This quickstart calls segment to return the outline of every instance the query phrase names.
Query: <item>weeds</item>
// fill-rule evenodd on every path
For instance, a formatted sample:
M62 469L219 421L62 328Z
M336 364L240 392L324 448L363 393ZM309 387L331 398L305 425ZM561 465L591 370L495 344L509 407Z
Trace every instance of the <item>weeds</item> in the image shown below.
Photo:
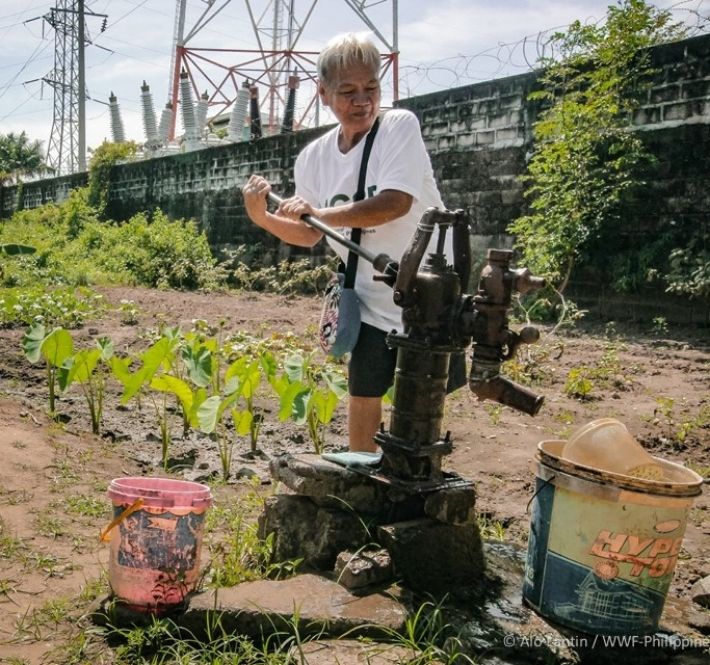
M505 527L501 521L495 520L489 516L484 514L477 514L477 524L481 537L484 541L489 540L493 540L503 542L506 536L506 531Z
M236 288L257 291L266 291L283 295L290 294L311 294L322 293L331 277L334 269L334 262L329 262L320 266L312 267L310 259L290 260L282 260L276 265L267 265L255 268L253 262L245 262L236 255L232 260L236 260L237 264L230 274L230 281ZM238 248L237 252L244 253L244 248Z
M87 288L61 287L48 292L45 286L33 287L0 289L0 327L9 327L42 323L47 326L56 326L68 328L77 328L82 326L86 320L99 317L104 310L103 297Z
M626 347L616 342L608 341L605 346L598 364L594 366L588 366L584 365L572 368L567 375L564 387L565 394L570 397L582 400L589 400L594 398L597 389L611 388L617 390L629 390L632 382L624 375L618 352Z
M40 514L35 519L35 528L38 534L54 539L66 534L66 529L62 521L52 515Z
M674 443L675 447L679 449L685 448L690 440L698 436L701 430L710 429L710 404L704 403L700 405L697 412L693 414L685 405L679 410L674 399L658 395L656 399L656 406L653 413L653 425L661 426L666 439Z
M143 628L120 628L110 627L107 633L113 640L119 640L123 643L115 650L118 665L140 663L147 665L165 665L177 663L187 663L199 665L288 665L293 662L288 654L289 644L288 635L281 633L270 635L260 644L242 635L235 635L223 627L220 616L209 616L204 630L207 638L201 639L190 631L177 625L170 620L153 618L151 624Z
M264 539L260 538L256 521L256 514L263 505L264 500L256 491L256 483L251 490L237 502L224 507L213 506L207 514L205 527L211 558L207 576L210 585L215 587L232 586L241 582L256 579L281 579L295 574L301 560L294 560L283 562L272 562L274 534ZM218 533L224 535L219 539Z
M78 494L76 495L68 496L63 499L63 503L66 507L67 512L86 517L97 518L101 518L105 516L107 512L106 502L87 494Z
M462 644L458 636L454 635L452 627L446 620L441 603L428 601L421 604L415 612L407 617L404 628L401 634L391 629L382 628L383 632L387 635L389 643L403 647L411 652L411 657L406 660L408 665L425 665L434 662L444 665L474 665L475 661L465 654Z

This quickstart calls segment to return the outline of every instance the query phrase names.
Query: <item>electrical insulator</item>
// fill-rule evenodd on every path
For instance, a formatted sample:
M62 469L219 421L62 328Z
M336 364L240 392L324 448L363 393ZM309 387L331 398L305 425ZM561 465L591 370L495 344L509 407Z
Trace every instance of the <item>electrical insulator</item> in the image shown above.
M294 117L296 98L296 92L299 86L300 80L295 71L288 79L288 94L285 107L283 120L281 128L281 133L289 133L293 132Z
M204 129L205 128L209 102L209 97L207 92L205 91L198 102L196 109L196 125L199 138L202 138Z
M262 137L262 130L261 117L259 105L259 90L258 85L254 84L249 87L250 97L250 108L251 130L250 135L253 140L258 139Z
M243 131L246 118L250 95L249 88L249 81L245 80L239 90L230 116L228 139L235 142L243 140Z
M119 107L117 100L117 98L112 91L109 98L110 121L113 140L116 143L121 143L125 142L125 135Z
M168 101L162 112L158 132L160 143L167 146L170 127L172 119L172 103Z
M146 147L151 148L155 148L159 143L159 139L152 96L150 92L150 88L144 80L141 89L141 99L143 114L143 121L146 138Z
M183 70L180 76L181 108L182 112L183 124L185 132L185 140L189 143L195 143L198 139L198 133L196 124L195 111L192 99L192 90L187 72Z

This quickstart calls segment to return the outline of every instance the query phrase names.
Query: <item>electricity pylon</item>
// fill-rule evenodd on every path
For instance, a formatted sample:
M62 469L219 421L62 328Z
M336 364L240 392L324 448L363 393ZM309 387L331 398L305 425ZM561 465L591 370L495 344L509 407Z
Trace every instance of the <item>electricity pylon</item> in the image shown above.
M53 88L53 120L47 155L47 164L58 174L67 174L86 170L86 133L85 110L86 89L85 80L84 47L88 42L85 27L85 19L86 15L107 17L106 15L85 11L84 0L57 0L56 4L43 18L55 31L54 67L42 80Z

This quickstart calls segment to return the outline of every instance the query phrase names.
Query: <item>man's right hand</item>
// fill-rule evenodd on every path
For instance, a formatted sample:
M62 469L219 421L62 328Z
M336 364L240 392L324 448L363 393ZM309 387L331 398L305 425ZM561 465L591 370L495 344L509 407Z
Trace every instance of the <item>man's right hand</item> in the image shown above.
M252 175L242 188L242 193L247 214L254 223L263 227L266 220L267 208L267 196L271 189L270 183L264 178L258 175Z

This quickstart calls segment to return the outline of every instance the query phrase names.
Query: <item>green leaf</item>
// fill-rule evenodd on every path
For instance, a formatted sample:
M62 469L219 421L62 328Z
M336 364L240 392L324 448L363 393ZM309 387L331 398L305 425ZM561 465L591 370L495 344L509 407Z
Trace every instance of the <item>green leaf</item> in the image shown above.
M339 372L331 370L325 370L323 373L323 380L330 391L336 395L336 402L343 398L348 393L347 379Z
M218 421L218 417L221 400L220 396L213 396L206 399L200 406L197 411L197 420L199 429L203 432L208 434L215 431Z
M292 404L292 417L295 423L301 425L305 423L307 418L309 403L314 394L313 391L307 390L303 390L294 396Z
M199 422L197 416L198 410L207 398L207 390L204 388L198 388L194 393L192 406L187 416L188 421L192 427L198 426Z
M74 361L74 357L69 357L64 361L63 365L59 369L57 373L57 382L61 391L65 391L70 385L69 378L69 373Z
M287 357L284 362L284 369L288 377L292 381L303 381L305 372L304 370L305 362L303 356L297 353L294 353Z
M170 339L166 337L162 337L150 347L140 356L143 363L141 369L132 374L124 385L124 392L122 396L121 402L125 404L129 400L145 385L150 381L163 362L170 354L172 350L172 344Z
M190 386L184 381L177 377L171 375L163 374L152 379L150 383L150 387L155 390L172 394L176 396L182 406L184 413L189 414L193 408L194 394Z
M234 409L232 411L232 415L236 431L239 435L244 436L250 434L253 417L251 412L247 410L241 411Z
M253 361L246 369L241 379L240 390L240 394L246 399L251 399L256 391L261 381L261 374L258 361Z
M131 360L130 358L121 358L114 356L110 359L111 370L113 374L120 383L125 387L130 380L131 380L132 374L130 370Z
M73 356L66 380L66 387L70 386L75 381L81 384L85 383L89 381L101 357L101 349L82 349Z
M290 382L285 375L271 382L280 399L280 405L278 417L281 421L285 421L292 417L294 409L294 401L297 395L307 390L307 386L301 382Z
M200 387L208 387L211 383L213 370L212 355L211 351L204 346L202 346L196 349L192 347L185 347L182 352L182 357L186 367L189 379L196 385Z
M278 365L275 356L270 351L266 350L262 352L259 360L265 376L270 381L272 377L274 377L276 373Z
M114 345L111 339L107 337L102 337L96 340L96 347L100 350L101 354L101 361L107 362L113 357L114 353Z
M41 345L41 353L50 365L59 368L69 356L73 355L73 341L69 332L62 328L56 328L46 336Z
M36 323L24 334L21 343L23 351L27 359L33 364L38 362L41 358L41 347L46 335L46 331L44 325L40 323Z
M318 421L323 424L328 424L332 419L335 410L339 402L339 399L335 393L328 391L327 393L317 392L315 398L316 396L315 402L311 405L315 410Z
M209 397L202 402L197 410L197 421L199 429L206 433L211 433L215 431L225 411L231 407L238 399L238 395L235 393L226 397L223 399L217 395Z

